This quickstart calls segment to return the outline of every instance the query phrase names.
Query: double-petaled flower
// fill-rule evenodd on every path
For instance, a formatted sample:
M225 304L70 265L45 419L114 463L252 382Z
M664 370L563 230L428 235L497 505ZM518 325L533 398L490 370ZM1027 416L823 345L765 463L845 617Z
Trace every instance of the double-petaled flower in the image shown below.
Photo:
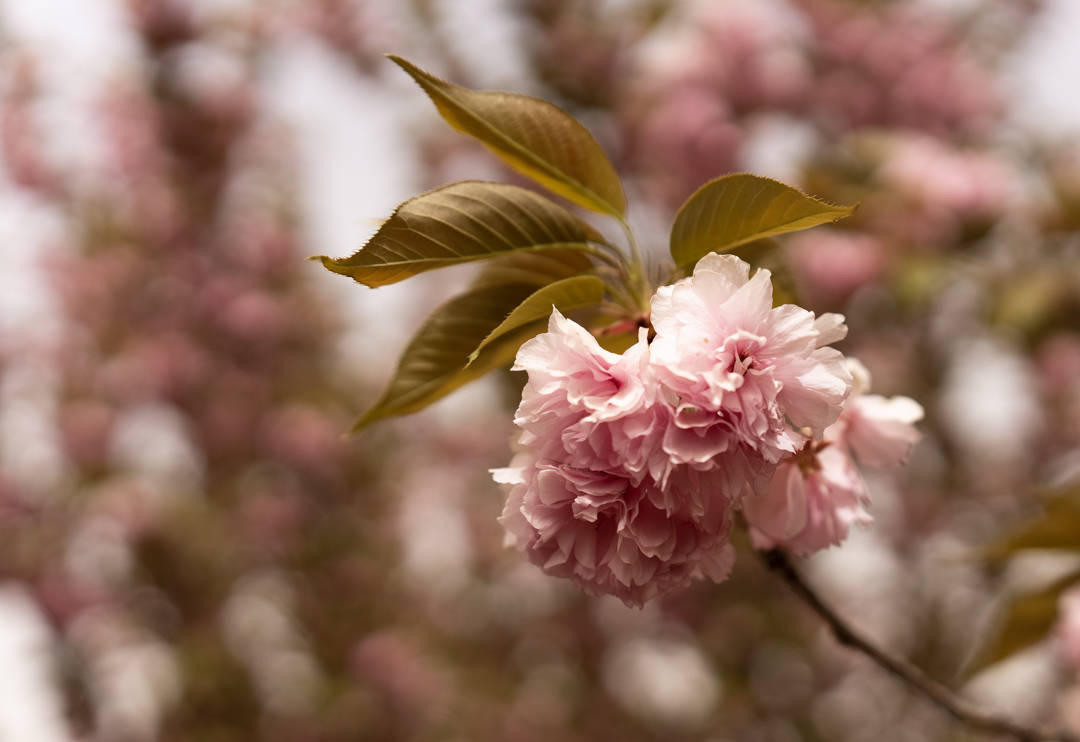
M904 455L917 436L910 424L922 414L915 402L862 396L844 408L853 380L843 356L829 345L847 332L840 315L815 315L792 304L773 308L771 277L765 269L750 277L748 264L734 256L712 254L699 261L693 276L657 290L651 306L652 342L643 329L636 344L622 354L607 352L585 329L554 311L547 331L520 347L515 368L529 375L515 419L520 450L509 468L496 470L494 478L510 490L502 521L511 539L546 573L570 578L591 592L613 594L634 606L702 576L719 581L727 576L735 559L729 533L737 510L743 508L758 543L789 546L801 554L841 541L851 523L865 521L865 492L849 453L875 465Z

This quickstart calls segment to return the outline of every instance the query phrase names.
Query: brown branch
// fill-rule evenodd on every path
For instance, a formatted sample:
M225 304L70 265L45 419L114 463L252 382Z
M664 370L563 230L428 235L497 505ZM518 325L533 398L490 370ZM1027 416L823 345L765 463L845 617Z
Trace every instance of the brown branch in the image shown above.
M817 594L802 578L791 563L785 552L779 549L760 552L767 566L781 577L788 585L829 627L838 642L865 655L885 670L917 691L954 719L973 729L990 734L1010 736L1022 742L1080 742L1071 733L1029 728L1016 723L1002 716L987 712L971 704L906 660L888 654L861 635L827 606Z

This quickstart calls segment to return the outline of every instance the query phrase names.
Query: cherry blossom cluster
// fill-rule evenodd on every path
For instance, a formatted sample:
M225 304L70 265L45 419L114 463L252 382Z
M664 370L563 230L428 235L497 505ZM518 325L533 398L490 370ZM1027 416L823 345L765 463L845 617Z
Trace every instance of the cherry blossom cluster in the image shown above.
M493 473L509 494L501 520L511 541L548 574L570 578L592 594L612 594L637 607L699 576L721 581L728 576L736 559L730 536L737 512L741 511L759 548L782 546L804 555L843 541L852 524L869 522L867 489L853 464L888 465L901 462L919 436L913 426L923 409L911 399L869 396L866 370L830 346L847 334L842 315L814 313L794 305L773 306L771 275L731 255L710 254L700 261L691 277L658 289L651 302L652 335L642 327L637 343L621 354L606 351L588 331L554 310L547 331L521 346L514 368L529 373L514 423L519 427L518 452L509 466Z

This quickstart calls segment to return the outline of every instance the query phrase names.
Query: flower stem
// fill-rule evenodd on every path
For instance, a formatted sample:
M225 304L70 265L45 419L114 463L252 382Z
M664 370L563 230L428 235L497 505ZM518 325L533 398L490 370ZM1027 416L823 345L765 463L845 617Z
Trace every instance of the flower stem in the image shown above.
M647 314L649 309L648 302L651 291L647 281L644 263L643 254L633 229L624 217L618 217L618 221L624 232L630 251L630 274L628 278L628 290L636 300L637 306L642 312Z
M918 692L954 719L977 731L998 735L1007 735L1023 742L1078 742L1076 736L1069 733L1030 728L1018 724L1002 716L986 712L976 707L904 659L890 655L857 632L831 609L803 579L791 563L785 552L779 549L759 552L768 567L782 578L798 597L826 623L839 643L863 654L891 674Z
M624 274L627 272L626 267L622 258L618 253L611 254L595 247L591 244L582 250L596 258L602 262ZM611 247L602 242L601 247Z

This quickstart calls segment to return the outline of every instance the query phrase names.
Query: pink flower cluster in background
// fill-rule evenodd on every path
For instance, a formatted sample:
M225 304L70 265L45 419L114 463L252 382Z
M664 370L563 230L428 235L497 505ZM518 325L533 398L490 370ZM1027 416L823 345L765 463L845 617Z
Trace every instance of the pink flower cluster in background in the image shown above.
M735 256L711 254L699 261L693 276L657 290L651 304L652 341L643 328L636 344L621 355L604 350L587 330L554 311L547 331L521 347L515 368L530 374L514 421L521 429L518 452L510 467L493 472L510 493L501 521L516 544L548 574L570 578L592 593L610 593L635 606L698 578L726 579L735 559L729 535L736 510L743 510L758 547L786 546L803 555L842 541L852 523L867 522L865 486L854 468L853 457L870 466L899 463L919 437L913 426L923 412L913 400L863 395L869 380L864 370L829 345L847 334L841 315L818 316L793 304L773 308L771 274L763 269L750 276L750 265Z

